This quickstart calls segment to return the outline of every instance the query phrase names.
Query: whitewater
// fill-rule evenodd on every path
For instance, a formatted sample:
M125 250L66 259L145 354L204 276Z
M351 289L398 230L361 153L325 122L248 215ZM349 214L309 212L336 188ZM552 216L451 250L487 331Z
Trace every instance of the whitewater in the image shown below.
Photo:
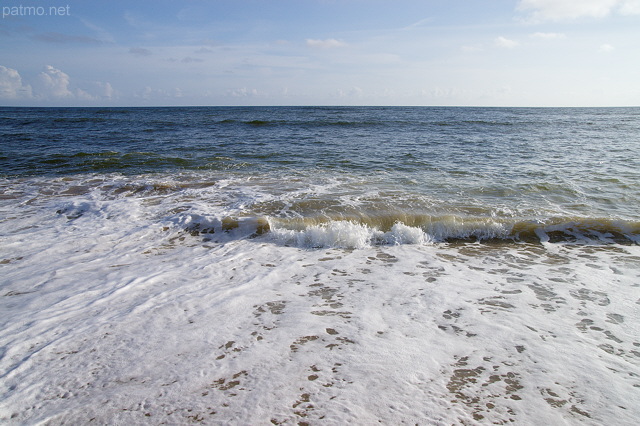
M3 109L0 124L0 422L7 424L451 424L635 424L640 415L640 216L637 209L640 198L640 111L636 109L263 108L75 109Z

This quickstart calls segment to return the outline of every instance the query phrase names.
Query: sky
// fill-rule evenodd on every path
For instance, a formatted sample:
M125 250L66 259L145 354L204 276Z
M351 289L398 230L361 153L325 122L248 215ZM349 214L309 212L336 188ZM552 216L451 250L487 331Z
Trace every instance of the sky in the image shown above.
M640 0L203 0L0 0L0 106L175 106L184 105L417 105L450 106L640 106Z

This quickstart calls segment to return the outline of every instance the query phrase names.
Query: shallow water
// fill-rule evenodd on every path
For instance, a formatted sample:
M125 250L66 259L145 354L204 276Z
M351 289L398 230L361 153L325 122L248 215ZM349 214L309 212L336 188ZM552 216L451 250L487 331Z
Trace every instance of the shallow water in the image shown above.
M572 110L371 108L199 108L195 109L1 110L0 251L0 419L7 424L119 423L298 424L338 423L433 424L471 423L633 424L640 415L640 278L637 109Z

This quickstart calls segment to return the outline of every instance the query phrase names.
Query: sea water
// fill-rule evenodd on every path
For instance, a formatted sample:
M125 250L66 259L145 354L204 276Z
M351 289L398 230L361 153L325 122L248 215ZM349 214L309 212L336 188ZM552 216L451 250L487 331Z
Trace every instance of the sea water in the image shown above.
M346 424L635 424L640 414L640 108L549 109L507 108L294 107L222 108L0 108L0 422L10 424Z

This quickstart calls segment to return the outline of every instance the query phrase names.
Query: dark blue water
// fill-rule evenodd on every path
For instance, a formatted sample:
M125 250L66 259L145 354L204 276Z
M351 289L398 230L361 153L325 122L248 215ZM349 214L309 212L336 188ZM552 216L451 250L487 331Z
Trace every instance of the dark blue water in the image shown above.
M14 179L98 176L103 183L119 176L162 179L176 177L193 183L234 179L237 185L249 185L261 195L244 203L249 214L287 217L388 216L395 220L402 215L446 215L515 218L521 221L554 218L605 221L622 220L636 225L640 218L640 108L475 108L377 107L186 107L177 108L0 108L0 172L6 189Z
M416 171L426 166L450 170L484 172L518 163L532 162L536 165L594 167L594 158L612 162L634 161L640 132L640 109L563 109L347 107L253 107L249 108L134 108L0 109L0 137L2 141L2 175L63 174L94 172L150 173L162 170L236 167L270 169L286 166L292 168L379 169Z

